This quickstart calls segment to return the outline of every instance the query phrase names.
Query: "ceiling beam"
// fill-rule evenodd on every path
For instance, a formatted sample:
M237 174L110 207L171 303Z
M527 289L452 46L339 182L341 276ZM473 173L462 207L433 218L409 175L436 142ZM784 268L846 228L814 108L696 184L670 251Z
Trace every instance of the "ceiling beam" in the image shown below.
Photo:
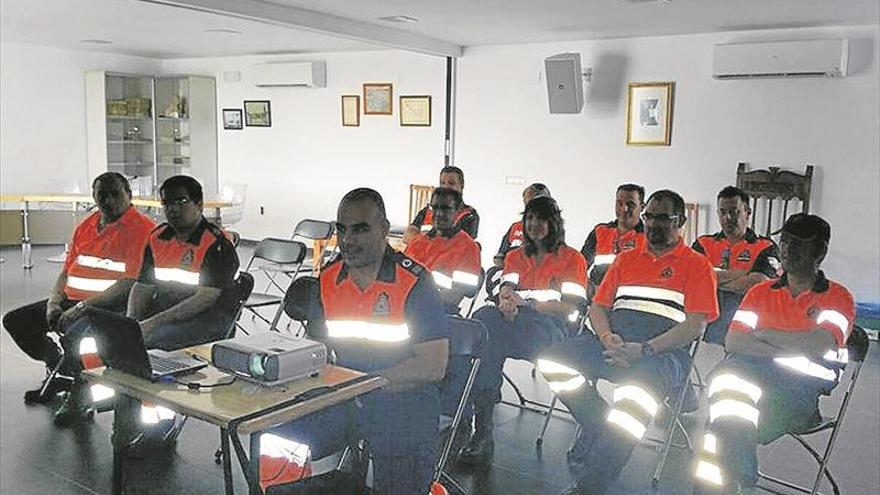
M183 8L270 24L305 30L385 46L439 56L461 57L463 50L463 46L396 29L330 15L295 7L268 3L260 0L139 0L144 2Z

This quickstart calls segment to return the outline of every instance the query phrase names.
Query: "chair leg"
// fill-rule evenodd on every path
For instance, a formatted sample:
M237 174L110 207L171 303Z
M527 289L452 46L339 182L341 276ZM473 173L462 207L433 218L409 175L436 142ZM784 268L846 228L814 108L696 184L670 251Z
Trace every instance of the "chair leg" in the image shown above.
M541 431L535 442L536 448L540 449L542 447L545 433L547 429L552 415L555 410L555 406L558 400L558 396L554 395L549 408L546 413Z
M39 395L39 401L46 401L46 394L50 387L53 380L55 380L64 361L64 356L63 356L58 362L44 382L40 390Z

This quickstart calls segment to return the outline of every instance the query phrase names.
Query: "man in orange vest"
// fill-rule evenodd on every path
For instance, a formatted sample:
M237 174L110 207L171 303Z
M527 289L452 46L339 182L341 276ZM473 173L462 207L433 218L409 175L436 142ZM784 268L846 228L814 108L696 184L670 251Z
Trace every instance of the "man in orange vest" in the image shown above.
M106 172L95 178L92 185L93 197L99 210L91 214L76 227L65 263L57 278L53 291L49 298L12 311L4 316L3 325L21 349L32 358L44 361L49 368L55 368L62 356L60 349L47 334L51 331L63 332L78 318L86 304L122 311L125 306L125 296L140 268L144 245L155 223L131 206L131 188L125 177L115 172ZM56 424L65 425L82 418L88 411L84 408L62 406L56 415ZM25 403L49 399L56 391L50 383L48 393L40 394L41 388L25 392ZM64 405L78 403L77 396ZM78 394L78 388L73 388L71 396Z
M454 220L455 225L474 239L477 237L479 225L479 216L476 210L471 206L465 204L456 212ZM432 219L433 211L428 204L418 213L406 230L403 240L406 244L419 233L424 233L432 229L433 225ZM462 170L455 166L446 166L440 171L439 187L450 188L463 194L464 182L464 175Z

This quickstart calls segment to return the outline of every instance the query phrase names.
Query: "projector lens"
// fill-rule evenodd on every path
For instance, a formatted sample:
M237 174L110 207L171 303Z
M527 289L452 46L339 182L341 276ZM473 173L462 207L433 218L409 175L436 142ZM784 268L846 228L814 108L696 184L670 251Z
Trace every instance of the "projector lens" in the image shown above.
M253 354L250 359L250 364L249 366L251 375L256 377L260 377L264 376L266 372L265 367L267 356L263 354Z

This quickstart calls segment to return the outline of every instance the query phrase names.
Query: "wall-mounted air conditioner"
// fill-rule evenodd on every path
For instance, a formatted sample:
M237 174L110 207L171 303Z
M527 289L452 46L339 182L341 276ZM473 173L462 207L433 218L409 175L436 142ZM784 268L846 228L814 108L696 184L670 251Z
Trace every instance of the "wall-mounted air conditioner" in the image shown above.
M720 79L814 76L846 77L848 56L848 39L823 39L819 40L787 41L752 43L719 44L714 47L713 78Z
M252 67L252 78L255 85L259 87L306 87L321 88L326 87L326 63L321 61L313 62L291 62L258 64Z

